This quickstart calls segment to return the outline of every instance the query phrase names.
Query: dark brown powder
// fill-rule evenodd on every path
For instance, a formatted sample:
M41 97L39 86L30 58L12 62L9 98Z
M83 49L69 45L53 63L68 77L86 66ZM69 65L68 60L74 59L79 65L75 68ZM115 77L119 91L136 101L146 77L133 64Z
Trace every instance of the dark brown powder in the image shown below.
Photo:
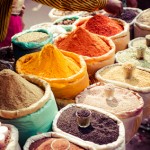
M90 115L90 111L89 111L85 109L80 109L82 110L77 111L78 116L81 117L88 117Z
M57 139L59 138L51 138L45 137L45 138L38 140L34 142L30 145L29 150L52 150L50 146L53 140ZM70 149L68 150L84 150L84 148L80 148L82 147L76 145L72 143L70 143Z
M80 138L83 140L88 141L90 141L100 145L105 144L111 143L117 140L117 139L119 135L119 128L116 121L105 115L95 111L90 111L92 112L91 119L91 125L86 128L80 128L77 123L76 116L76 111L80 108L73 107L71 107L69 108L63 112L62 113L58 119L57 126L60 129L65 132Z
M43 97L44 91L40 88L32 83L21 77L21 76L14 72L8 69L5 69L0 72L0 109L5 110L16 110L21 109L27 107L28 107L36 102Z

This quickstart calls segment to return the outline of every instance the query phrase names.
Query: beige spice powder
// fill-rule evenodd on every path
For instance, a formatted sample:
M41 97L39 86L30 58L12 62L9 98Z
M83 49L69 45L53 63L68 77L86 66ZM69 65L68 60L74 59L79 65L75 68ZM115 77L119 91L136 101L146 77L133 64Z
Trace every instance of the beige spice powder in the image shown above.
M105 69L101 72L100 73L101 76L105 79L118 81L129 84L133 86L144 87L150 87L150 73L146 71L141 70L136 68L134 71L132 76L131 79L125 79L124 70L123 72L123 67L121 66L113 66Z
M0 109L5 110L16 110L28 107L33 104L39 100L43 97L44 91L36 85L26 80L16 73L8 69L4 69L4 70L0 72Z

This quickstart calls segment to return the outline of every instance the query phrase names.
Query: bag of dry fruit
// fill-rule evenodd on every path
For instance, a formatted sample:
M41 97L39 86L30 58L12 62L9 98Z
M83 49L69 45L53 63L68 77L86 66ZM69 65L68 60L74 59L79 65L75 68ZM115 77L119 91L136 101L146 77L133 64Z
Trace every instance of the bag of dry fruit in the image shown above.
M41 51L39 50L45 45L49 43L52 43L53 37L52 32L51 34L48 30L44 29L37 29L33 30L29 29L31 30L26 30L20 33L16 34L13 36L11 41L12 41L13 48L14 52L14 56L16 60L20 58L22 56L26 54L32 53L37 51Z

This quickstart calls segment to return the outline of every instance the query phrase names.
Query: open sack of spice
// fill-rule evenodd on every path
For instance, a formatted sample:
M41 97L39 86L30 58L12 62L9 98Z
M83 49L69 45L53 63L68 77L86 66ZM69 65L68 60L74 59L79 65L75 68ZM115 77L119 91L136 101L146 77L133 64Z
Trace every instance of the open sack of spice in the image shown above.
M107 66L97 71L96 75L95 75L97 80L100 81L102 81L114 84L120 87L126 88L132 90L136 92L142 97L144 101L143 114L143 118L142 118L144 122L142 122L142 125L145 121L144 120L149 117L150 113L150 71L137 67L134 64L130 63L126 62L128 63L120 64L116 64ZM150 124L150 123L145 123L148 125Z
M83 11L65 11L59 10L55 8L51 9L51 10L48 15L49 15L51 22L53 22L57 20L58 19L63 18L61 17L74 16L78 16L83 13L81 12Z
M42 50L41 49L45 44L52 43L53 39L53 35L48 30L44 29L28 29L30 30L26 30L14 35L11 40L13 48L14 54L14 56L16 60L20 58L22 56L26 54L32 53L38 51Z
M0 150L21 150L18 142L19 138L18 135L18 131L16 127L12 125L8 124L2 124L0 121Z
M135 21L134 28L134 37L143 37L147 35L148 34L150 34L150 18L149 20L150 12L150 8L145 10L137 16Z
M115 18L111 18L103 15L98 14L98 15L80 18L75 22L75 24L78 28L80 26L93 33L104 36L109 37L112 39L116 46L116 52L124 49L127 48L127 45L130 39L129 26L126 22L120 19Z
M31 30L36 29L45 29L49 31L49 32L53 34L53 40L58 36L61 34L63 34L67 32L63 27L55 25L52 24L54 23L49 22L45 22L43 23L37 24L30 27L30 29L33 29Z
M78 142L73 139L70 137L64 135L60 133L54 132L49 132L45 133L30 137L26 142L23 149L26 150L47 150L45 149L52 150L56 150L54 149L61 150L95 150L92 146L85 144L87 143Z
M74 22L80 18L79 16L65 16L67 17L62 17L53 22L53 25L60 26L66 30L67 32L71 32L75 27L74 23L76 23Z
M98 83L91 85L78 95L77 95L75 99L77 104L79 103L88 105L103 109L113 114L119 118L123 122L125 127L126 143L128 143L137 132L137 131L140 126L142 118L143 110L144 103L142 97L137 93L127 89L115 86L115 85L98 82Z
M53 131L60 133L61 133L66 136L71 138L75 141L81 143L85 143L93 147L98 150L106 150L104 149L111 150L124 150L125 148L125 135L124 126L122 122L115 116L99 108L83 104L70 104L60 110L56 116L53 122Z
M140 47L133 48L129 48L123 51L120 51L116 53L116 62L120 63L124 63L128 62L132 63L140 68L144 70L144 69L148 71L150 71L150 51L148 47L144 46L140 46Z
M115 46L113 42L110 38L102 36L97 35L92 33L81 27L77 27L75 30L69 33L62 35L55 39L54 44L60 49L78 54L79 55L83 56L84 59L87 65L87 69L88 73L90 76L94 74L97 70L107 65L113 64L114 62L115 50Z
M8 69L4 69L4 70L0 72L0 121L4 123L15 125L18 128L19 132L19 141L21 145L22 146L26 140L28 138L33 135L37 134L39 132L46 132L50 130L52 125L52 122L58 110L56 104L54 96L48 83L45 81L41 79L37 78L33 76L26 76L28 75L21 76L14 72Z
M142 10L138 8L127 7L123 7L123 13L122 11L121 15L113 15L106 12L104 15L114 18L118 18L123 20L128 23L129 23L130 27L130 39L133 39L134 37L134 26L135 20L138 15L139 14L143 11Z
M73 53L68 52L64 51L61 51L53 45L49 44L44 46L40 52L38 52L26 55L22 57L18 60L16 64L16 68L17 72L24 74L30 74L35 75L45 80L50 84L56 98L57 99L61 100L59 101L60 105L65 105L71 101L71 103L73 98L85 88L89 85L89 81L86 64L83 58L80 56Z

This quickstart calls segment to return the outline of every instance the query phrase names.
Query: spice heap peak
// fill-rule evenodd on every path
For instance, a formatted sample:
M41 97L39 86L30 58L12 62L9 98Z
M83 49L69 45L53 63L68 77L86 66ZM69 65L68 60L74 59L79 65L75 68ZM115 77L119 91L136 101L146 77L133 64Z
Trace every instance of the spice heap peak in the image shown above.
M64 50L69 51L85 56L93 57L98 56L100 56L108 52L111 48L106 41L105 41L98 35L91 33L85 29L81 27L78 27L77 29L72 32L68 35L63 38L58 39L55 43L56 43L57 47Z
M92 17L86 21L83 25L84 28L93 33L109 37L118 34L124 30L123 27L124 26L122 26L116 21L106 16L102 15L96 15Z
M22 65L20 66L22 71L26 74L31 74L42 77L43 78L66 78L71 76L79 72L80 68L79 64L72 58L64 55L60 50L53 45L52 44L48 44L44 46L40 52L38 52L26 55L26 57L24 57L24 59L17 60L19 61L23 61L21 63Z
M11 111L20 109L28 107L36 102L43 97L44 92L42 89L28 81L16 73L8 69L5 69L0 72L0 109L3 110L9 110Z

